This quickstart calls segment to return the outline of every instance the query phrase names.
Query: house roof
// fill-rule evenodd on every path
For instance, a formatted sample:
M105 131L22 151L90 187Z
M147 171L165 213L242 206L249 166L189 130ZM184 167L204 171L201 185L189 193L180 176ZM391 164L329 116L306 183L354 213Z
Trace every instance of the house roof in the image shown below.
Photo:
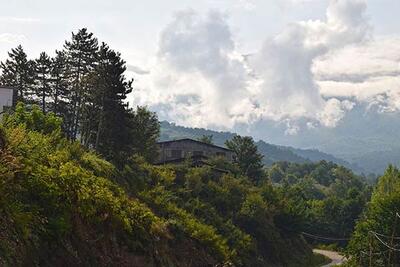
M233 151L227 148L211 144L210 144L196 140L188 138L184 138L182 139L174 140L159 142L156 144L166 144L170 143L183 142L187 141L196 143L207 146L221 149L226 151L233 152Z

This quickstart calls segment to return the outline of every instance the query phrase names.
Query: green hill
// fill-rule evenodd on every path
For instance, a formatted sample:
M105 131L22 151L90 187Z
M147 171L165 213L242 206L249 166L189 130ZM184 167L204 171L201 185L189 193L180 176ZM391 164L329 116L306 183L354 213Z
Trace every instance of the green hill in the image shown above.
M8 127L0 126L0 223L2 227L0 234L0 266L208 266L314 266L314 257L310 248L298 231L287 231L288 228L295 229L296 214L291 211L278 191L266 180L256 185L246 177L235 172L235 167L226 162L214 162L212 166L194 167L188 165L154 166L137 156L130 156L122 168L117 168L77 142L71 142L62 136L61 121L50 113L46 116L35 106L31 112L23 111L21 105L15 114L7 117L4 123ZM232 170L229 174L222 174L213 170L221 164Z
M258 149L264 156L264 163L269 166L274 162L285 161L296 163L317 162L323 160L330 161L349 168L360 174L363 170L356 165L350 163L331 155L315 149L297 149L292 147L280 146L267 143L260 139L257 143ZM173 123L170 123L166 121L161 121L161 130L160 141L175 140L173 139L188 138L197 139L205 135L213 135L213 142L217 145L224 146L225 141L231 139L236 133L217 131L209 130L201 128L194 128L178 126Z

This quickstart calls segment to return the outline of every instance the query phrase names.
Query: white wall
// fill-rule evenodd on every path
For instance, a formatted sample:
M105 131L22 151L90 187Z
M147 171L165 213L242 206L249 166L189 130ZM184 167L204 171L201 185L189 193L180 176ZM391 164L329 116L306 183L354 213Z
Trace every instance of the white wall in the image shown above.
M13 103L13 89L4 88L0 88L0 113L2 113L4 109L4 107L11 107Z

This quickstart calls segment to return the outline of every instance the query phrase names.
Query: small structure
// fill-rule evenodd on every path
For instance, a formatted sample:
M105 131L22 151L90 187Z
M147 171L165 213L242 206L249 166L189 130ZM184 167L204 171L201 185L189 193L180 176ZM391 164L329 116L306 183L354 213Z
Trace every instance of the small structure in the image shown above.
M205 159L216 156L224 157L227 161L232 161L234 154L232 150L222 147L214 145L191 139L185 138L187 139L182 139L170 141L160 142L158 143L159 149L159 157L156 164L177 163L181 162L188 158L201 163Z
M9 108L13 107L15 104L15 97L16 89L11 87L1 86L0 87L0 116Z

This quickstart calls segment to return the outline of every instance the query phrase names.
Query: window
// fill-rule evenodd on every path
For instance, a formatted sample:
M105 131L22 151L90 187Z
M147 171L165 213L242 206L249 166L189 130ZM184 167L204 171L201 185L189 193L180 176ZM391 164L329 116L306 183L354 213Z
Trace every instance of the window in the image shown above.
M181 158L182 156L182 151L180 150L172 150L171 153L171 157L174 158Z
M216 155L221 157L225 157L227 155L223 152L217 152Z

